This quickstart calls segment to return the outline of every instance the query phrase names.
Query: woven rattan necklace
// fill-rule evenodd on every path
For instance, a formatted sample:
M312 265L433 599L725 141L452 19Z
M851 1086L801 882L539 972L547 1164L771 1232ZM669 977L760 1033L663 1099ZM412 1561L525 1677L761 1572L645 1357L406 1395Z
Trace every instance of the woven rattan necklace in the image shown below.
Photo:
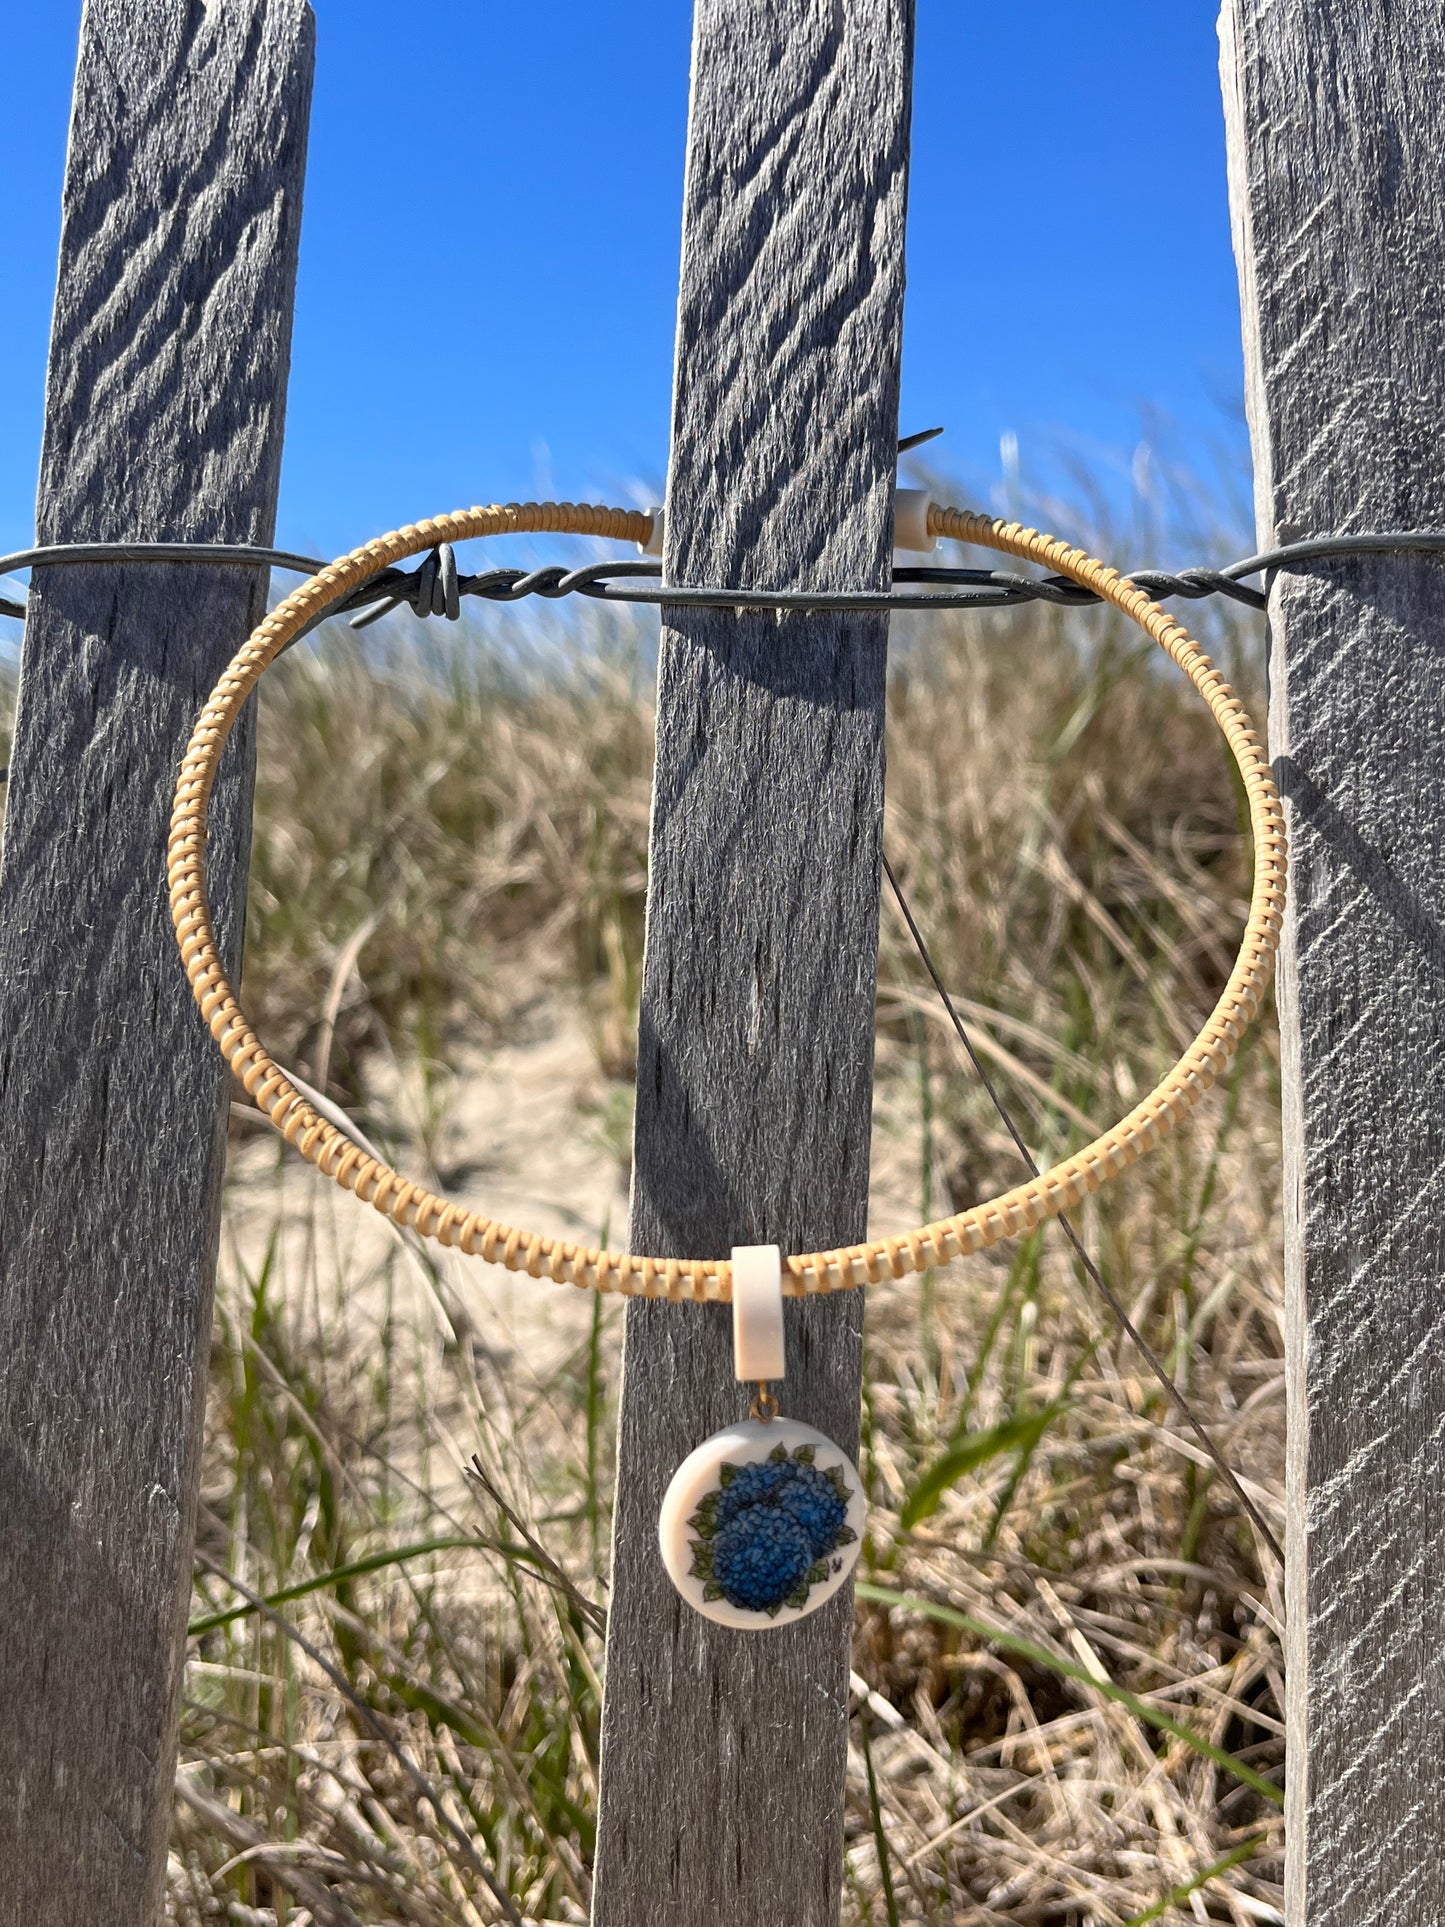
M207 808L224 743L261 676L287 644L367 578L409 556L470 538L547 531L649 543L654 518L638 511L546 502L473 508L400 529L353 552L302 583L255 629L219 679L192 733L176 788L168 851L169 898L180 954L199 1007L227 1061L252 1100L291 1144L328 1176L403 1227L526 1275L604 1292L733 1304L736 1375L757 1388L749 1417L702 1442L677 1470L663 1502L658 1529L662 1554L678 1591L701 1612L732 1626L767 1627L815 1610L843 1583L857 1556L864 1515L861 1481L847 1456L820 1432L780 1416L770 1385L784 1379L782 1298L854 1288L942 1265L1016 1234L1067 1208L1158 1144L1224 1071L1261 1000L1278 944L1285 893L1286 843L1280 802L1264 751L1237 696L1180 623L1110 567L1049 536L960 510L928 505L927 534L999 550L1070 577L1135 621L1193 682L1224 736L1246 789L1254 847L1251 904L1241 946L1221 996L1201 1032L1163 1080L1118 1123L1080 1151L996 1198L896 1237L786 1258L773 1246L736 1248L730 1261L667 1259L588 1248L498 1223L408 1181L320 1114L269 1055L243 1012L218 955L206 889Z

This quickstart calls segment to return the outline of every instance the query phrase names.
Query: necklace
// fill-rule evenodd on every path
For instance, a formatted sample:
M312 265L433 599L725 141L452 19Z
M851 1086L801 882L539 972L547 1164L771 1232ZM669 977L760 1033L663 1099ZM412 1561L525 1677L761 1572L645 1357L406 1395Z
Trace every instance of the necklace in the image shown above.
M963 510L927 505L927 533L1005 552L1073 579L1136 622L1187 676L1212 712L1244 784L1254 845L1251 903L1239 950L1222 993L1201 1031L1159 1084L1120 1121L1076 1153L993 1199L902 1234L828 1251L782 1256L775 1247L743 1247L728 1259L664 1259L581 1246L499 1223L406 1179L321 1115L270 1056L240 1007L217 950L206 888L207 807L223 747L245 703L276 655L360 584L405 557L471 538L540 531L601 536L648 545L655 519L644 512L564 503L477 507L407 526L334 561L287 596L242 645L214 687L192 734L177 782L168 849L168 884L177 944L197 1003L228 1063L254 1103L293 1146L327 1175L403 1227L530 1277L628 1295L733 1303L737 1376L760 1387L749 1418L702 1443L678 1470L664 1502L659 1535L669 1573L690 1604L727 1624L765 1626L815 1609L842 1584L857 1555L863 1509L857 1469L823 1435L779 1416L769 1384L783 1380L781 1298L860 1287L943 1265L1023 1231L1068 1208L1161 1142L1223 1072L1261 1001L1279 941L1285 892L1286 842L1281 805L1263 747L1236 693L1181 624L1118 572L1059 539Z

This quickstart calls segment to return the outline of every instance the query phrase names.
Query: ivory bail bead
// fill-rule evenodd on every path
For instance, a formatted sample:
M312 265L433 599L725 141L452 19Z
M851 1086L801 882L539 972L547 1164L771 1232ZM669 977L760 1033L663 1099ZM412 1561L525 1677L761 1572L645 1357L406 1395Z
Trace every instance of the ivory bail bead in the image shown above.
M734 1247L731 1254L733 1295L732 1299L736 1378L741 1382L754 1383L783 1380L786 1372L780 1249L777 1245Z

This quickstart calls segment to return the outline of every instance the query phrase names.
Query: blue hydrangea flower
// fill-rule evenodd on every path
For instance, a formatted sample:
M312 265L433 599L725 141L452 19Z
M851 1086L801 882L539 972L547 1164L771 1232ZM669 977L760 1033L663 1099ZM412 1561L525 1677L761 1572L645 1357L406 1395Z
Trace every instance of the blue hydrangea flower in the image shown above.
M770 1459L736 1468L725 1468L735 1471L736 1476L721 1488L717 1508L718 1524L722 1526L744 1509L758 1503L772 1503L794 1469L794 1461L785 1458L781 1461Z
M730 1604L757 1611L778 1610L805 1580L814 1562L811 1542L805 1529L778 1507L763 1504L745 1507L720 1529L711 1547L713 1578Z
M808 1533L815 1558L821 1558L836 1545L839 1530L843 1527L847 1509L845 1497L825 1474L812 1465L797 1465L793 1479L781 1487L776 1503Z
M765 1460L721 1467L719 1486L705 1497L690 1522L699 1536L694 1540L693 1575L703 1579L706 1599L722 1598L741 1609L776 1615L784 1605L802 1608L813 1585L830 1577L830 1554L856 1536L846 1524L849 1491L841 1468L819 1469L813 1446L799 1446L791 1455L780 1443Z

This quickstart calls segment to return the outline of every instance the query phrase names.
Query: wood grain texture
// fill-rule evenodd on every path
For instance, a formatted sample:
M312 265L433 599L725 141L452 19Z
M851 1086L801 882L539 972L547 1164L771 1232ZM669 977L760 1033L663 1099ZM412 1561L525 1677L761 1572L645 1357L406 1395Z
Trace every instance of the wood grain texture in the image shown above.
M164 849L174 771L205 692L265 605L265 572L129 566L38 571L30 593L0 877L0 1698L0 1920L16 1927L149 1927L159 1912L170 1814L182 1635L189 1582L224 1135L222 1063L194 1007L175 950L165 901ZM273 536L312 65L312 18L303 0L86 0L73 108L38 509L39 540L196 539L269 543ZM232 969L239 960L253 767L249 739L233 741L213 813L214 893Z
M1445 1218L1445 563L1402 556L1318 567L1276 582L1270 602L1271 749L1290 824L1293 878L1278 988L1284 1052L1289 1425L1289 1918L1294 1927L1370 1927L1445 1920ZM1445 174L1445 19L1437 0L1363 0L1323 9L1305 0L1228 0L1221 18L1222 63L1261 546L1347 530L1445 528Z
M664 611L635 1143L631 1248L660 1255L724 1256L736 1242L811 1249L861 1237L866 1229L882 798L886 625L874 617L783 616ZM696 11L667 531L666 579L688 585L883 587L890 577L912 49L912 0L700 0ZM656 1520L664 1486L687 1451L747 1407L734 1379L727 1309L632 1301L627 1309L594 1927L827 1927L839 1912L851 1588L804 1622L760 1633L726 1631L693 1615L670 1586L657 1551ZM861 1373L861 1293L788 1306L786 1409L856 1451Z

